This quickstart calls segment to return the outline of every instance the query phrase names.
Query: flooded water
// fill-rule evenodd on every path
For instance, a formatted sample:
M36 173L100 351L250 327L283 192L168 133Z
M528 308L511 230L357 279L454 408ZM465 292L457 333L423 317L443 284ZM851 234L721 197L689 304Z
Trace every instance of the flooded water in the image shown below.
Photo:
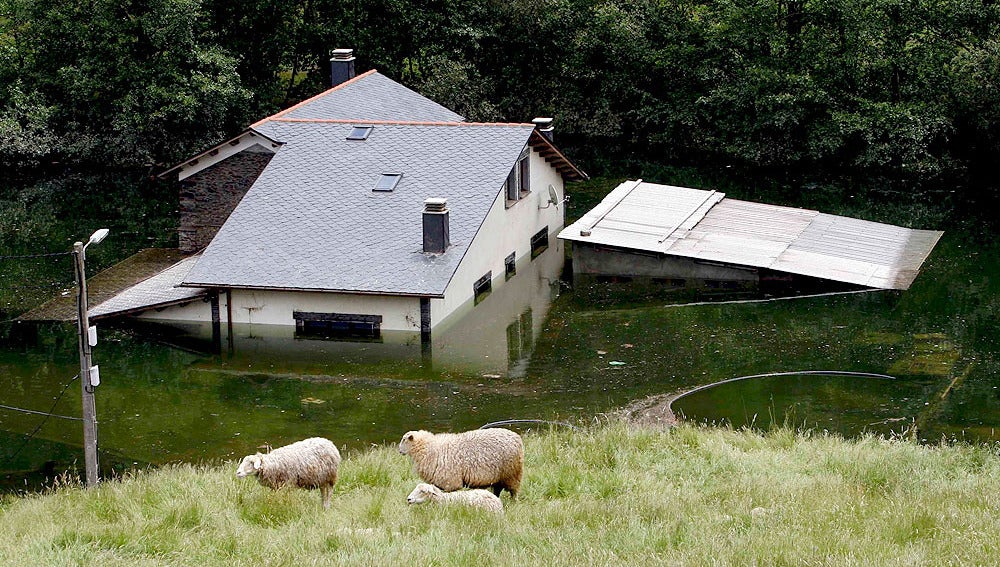
M564 252L555 245L453 324L437 333L432 349L421 348L419 338L387 336L380 342L302 340L263 326L237 327L220 354L212 354L208 329L102 328L94 355L103 379L96 393L101 463L108 470L178 461L220 461L315 434L329 437L350 452L374 444L395 443L407 429L460 430L503 419L593 420L646 396L681 392L706 384L750 374L820 370L888 374L896 380L800 375L733 382L681 398L673 408L690 420L761 426L780 423L852 435L867 431L914 434L919 439L1000 440L1000 384L997 335L1000 287L997 245L978 243L959 233L947 233L909 291L879 291L759 302L677 305L671 291L640 303L622 301L616 288L574 290L559 279ZM69 381L78 371L74 328L54 325L27 330L13 327L0 345L0 404L68 416L80 415L80 386ZM33 486L82 460L80 422L0 409L0 478L9 490Z

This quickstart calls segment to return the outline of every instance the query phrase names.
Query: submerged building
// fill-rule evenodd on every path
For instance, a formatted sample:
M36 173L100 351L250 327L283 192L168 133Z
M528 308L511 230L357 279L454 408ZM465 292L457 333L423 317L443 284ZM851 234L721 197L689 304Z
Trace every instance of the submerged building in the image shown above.
M919 269L943 233L938 231L912 229L801 209L730 199L724 193L631 180L624 182L606 196L600 204L558 234L560 239L572 242L574 277L604 281L636 281L671 287L705 286L726 289L751 289L766 281L802 277L870 288L907 289L919 273Z

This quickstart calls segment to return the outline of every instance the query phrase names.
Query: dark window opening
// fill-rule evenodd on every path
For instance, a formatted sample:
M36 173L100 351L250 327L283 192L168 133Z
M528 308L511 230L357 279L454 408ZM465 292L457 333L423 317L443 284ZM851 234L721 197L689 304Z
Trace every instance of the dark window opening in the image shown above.
M373 189L373 191L386 192L390 192L394 190L402 177L402 173L383 173Z
M515 253L511 253L505 260L505 276L508 280L516 274L516 264Z
M374 126L368 125L357 125L352 127L350 134L345 138L348 140L366 140L369 136L373 130Z
M506 199L509 201L516 201L519 197L519 191L517 185L517 173L516 169L512 169L508 175L505 185Z
M530 246L531 244L531 258L534 259L548 248L549 245L548 230L547 226L531 237Z
M517 201L525 197L530 191L530 151L526 150L518 159L514 166L508 175L504 185L504 189L508 207Z
M492 289L492 271L488 272L474 283L474 304L477 305L491 293Z
M296 337L363 340L379 340L382 315L332 313L302 312L297 311L292 313L296 326Z
M519 189L521 197L530 192L530 163L529 156L527 154L519 160Z

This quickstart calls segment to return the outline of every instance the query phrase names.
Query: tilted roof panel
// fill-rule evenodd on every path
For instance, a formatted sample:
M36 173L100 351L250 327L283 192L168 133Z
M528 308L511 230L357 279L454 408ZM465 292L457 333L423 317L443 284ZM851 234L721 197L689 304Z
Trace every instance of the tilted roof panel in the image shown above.
M815 211L722 198L705 198L707 191L644 183L624 182L606 197L598 206L561 232L558 237L571 240L769 269L874 287L896 289L907 289L942 233L937 231L926 231L820 213ZM655 229L670 231L668 237L655 239Z

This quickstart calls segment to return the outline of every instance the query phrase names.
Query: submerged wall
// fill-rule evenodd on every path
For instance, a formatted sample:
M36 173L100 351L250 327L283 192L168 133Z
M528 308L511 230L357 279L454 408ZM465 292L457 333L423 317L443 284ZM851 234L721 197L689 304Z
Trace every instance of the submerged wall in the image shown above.
M607 276L637 278L661 278L706 281L728 281L756 285L759 280L758 272L755 268L727 265L674 256L621 249L608 246L582 243L576 241L573 245L573 268L574 276Z

